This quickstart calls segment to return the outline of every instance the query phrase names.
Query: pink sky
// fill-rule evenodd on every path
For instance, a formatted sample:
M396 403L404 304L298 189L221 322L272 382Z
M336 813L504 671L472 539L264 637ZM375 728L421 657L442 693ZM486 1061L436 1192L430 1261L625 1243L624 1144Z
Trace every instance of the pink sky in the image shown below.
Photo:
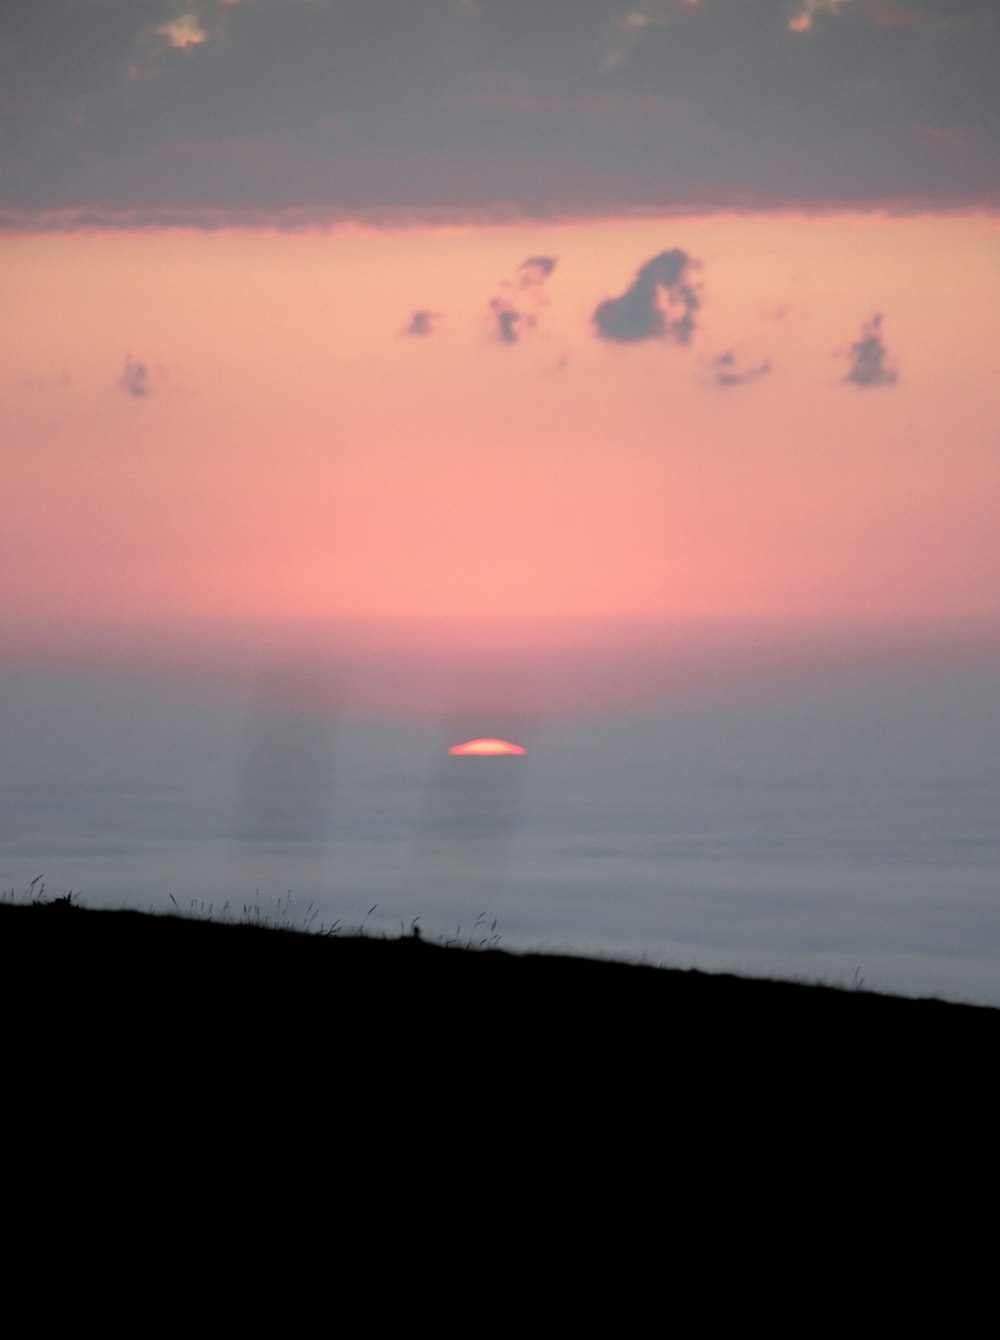
M0 514L4 575L0 612L14 646L27 626L118 628L369 620L473 629L500 651L519 622L558 645L560 626L626 619L641 628L676 619L833 621L994 620L1000 611L1000 458L995 447L1000 395L994 364L1000 341L1000 215L944 212L918 214L718 215L398 229L349 226L322 232L151 230L6 235L0 244L4 304L0 406L7 442ZM701 299L692 340L602 341L591 318L599 302L622 294L646 260L674 247L688 254ZM845 380L863 327L878 312L891 382L860 386ZM520 263L538 255L557 260L545 283L518 285ZM522 312L516 344L502 341L491 299ZM718 371L768 368L742 385L718 385ZM402 333L416 310L433 314L426 336Z

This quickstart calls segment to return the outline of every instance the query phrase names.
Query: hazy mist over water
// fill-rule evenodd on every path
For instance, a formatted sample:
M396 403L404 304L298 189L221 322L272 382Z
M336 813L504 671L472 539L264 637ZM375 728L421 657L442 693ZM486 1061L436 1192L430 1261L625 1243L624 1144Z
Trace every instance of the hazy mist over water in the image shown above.
M876 989L1000 1004L1000 661L982 656L948 664L813 671L796 677L682 693L655 708L609 709L469 726L468 720L364 714L276 700L250 686L238 689L107 672L4 667L0 746L8 765L0 782L0 886L17 898L39 874L52 896L78 890L85 904L165 909L196 903L238 916L245 903L270 916L290 892L289 921L304 920L312 903L320 922L356 927L375 903L368 927L394 934L417 918L429 938L468 934L480 913L508 948L547 948L640 957L677 966L815 978ZM446 748L471 734L498 734L505 725L526 735L527 757L450 759Z

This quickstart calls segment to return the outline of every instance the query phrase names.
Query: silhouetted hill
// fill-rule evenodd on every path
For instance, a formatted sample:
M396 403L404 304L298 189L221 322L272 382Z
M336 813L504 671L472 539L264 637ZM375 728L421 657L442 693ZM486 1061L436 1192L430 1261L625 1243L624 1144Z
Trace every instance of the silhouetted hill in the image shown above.
M358 1254L379 1249L388 1217L404 1213L412 1248L437 1261L430 1217L442 1202L450 1205L449 1241L473 1252L480 1232L493 1242L529 1231L541 1245L552 1223L613 1243L651 1197L674 1207L674 1231L707 1233L783 1196L792 1224L811 1223L836 1205L842 1232L866 1196L883 1205L946 1203L956 1187L955 1159L968 1161L959 1184L969 1185L993 1144L974 1129L991 1118L994 1049L1000 1037L1000 1011L869 993L548 955L443 948L412 938L332 937L134 912L86 910L60 902L42 906L0 905L0 997L6 1106L23 1221L46 1233L72 1209L78 1239L89 1234L89 1209L113 1195L126 1218L161 1242L176 1229L208 1259L220 1240L205 1223L226 1223L226 1242L248 1251L263 1232L283 1238L290 1223L313 1236L334 1221Z
M1000 1039L1000 1010L836 988L547 954L447 948L411 936L389 939L368 935L322 936L288 930L149 913L84 909L59 899L53 903L0 906L0 965L8 992L20 985L37 1016L50 1012L79 1020L99 1014L106 1028L125 1029L141 1016L150 1025L183 1020L192 1040L226 1022L242 1033L266 1027L280 1014L290 1048L297 1037L347 1029L354 1037L377 1022L427 1048L460 1038L469 1043L487 1028L494 1041L534 1047L540 1034L560 1035L569 1046L583 1047L585 1029L617 1030L619 1047L630 1050L656 1038L707 1045L741 1038L768 1039L771 1047L836 1040L867 1052L881 1045L959 1046Z

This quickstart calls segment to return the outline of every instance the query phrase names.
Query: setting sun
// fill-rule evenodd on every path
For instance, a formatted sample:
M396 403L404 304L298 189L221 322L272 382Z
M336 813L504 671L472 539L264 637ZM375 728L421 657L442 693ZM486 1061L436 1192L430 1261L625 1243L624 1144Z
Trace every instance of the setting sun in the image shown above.
M493 738L477 738L452 747L448 750L451 755L468 756L524 755L527 751L522 747L509 742Z

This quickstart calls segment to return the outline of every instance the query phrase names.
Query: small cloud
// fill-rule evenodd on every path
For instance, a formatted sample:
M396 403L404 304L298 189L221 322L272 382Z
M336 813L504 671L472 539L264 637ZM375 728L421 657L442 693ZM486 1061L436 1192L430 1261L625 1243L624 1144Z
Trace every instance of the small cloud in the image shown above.
M412 337L423 337L433 334L435 329L435 323L438 318L439 314L423 309L416 309L412 314L408 324L405 328L403 333Z
M898 374L894 366L889 363L887 351L881 336L882 314L875 314L869 322L864 325L860 339L851 345L850 354L851 366L844 380L864 388L895 384Z
M804 0L802 7L788 22L787 26L790 31L798 33L806 32L812 29L814 25L814 16L819 13L824 12L835 14L852 0Z
M136 398L145 398L149 396L152 388L149 383L149 367L127 355L124 368L118 383L119 388Z
M518 343L523 329L533 329L537 325L539 309L548 305L546 282L556 268L557 258L549 256L531 256L519 265L514 278L501 283L502 294L490 300L489 306L495 325L495 333L502 342L509 344Z
M729 387L745 385L769 373L772 368L768 359L748 368L741 368L733 351L728 351L713 359L711 365L712 380L715 385Z
M519 342L518 326L524 319L523 315L514 307L502 299L494 298L489 305L491 310L494 314L496 325L496 332L500 340L505 343L512 344Z
M605 300L596 308L592 318L600 338L621 342L636 342L651 339L671 338L682 344L690 343L695 327L695 314L700 306L699 294L690 272L699 264L678 248L660 253L648 261L638 271L632 284L620 297Z
M207 36L200 23L196 13L186 13L156 27L154 31L157 36L165 38L171 47L178 49L188 49L205 43Z
M535 287L544 283L547 278L551 276L557 264L557 258L548 256L530 257L522 262L518 270L518 283L523 287Z
M669 24L674 20L676 7L671 0L645 0L634 9L620 16L615 24L616 34L609 49L598 67L601 74L606 74L628 61L634 49L648 30ZM682 0L690 8L694 8L700 0Z

